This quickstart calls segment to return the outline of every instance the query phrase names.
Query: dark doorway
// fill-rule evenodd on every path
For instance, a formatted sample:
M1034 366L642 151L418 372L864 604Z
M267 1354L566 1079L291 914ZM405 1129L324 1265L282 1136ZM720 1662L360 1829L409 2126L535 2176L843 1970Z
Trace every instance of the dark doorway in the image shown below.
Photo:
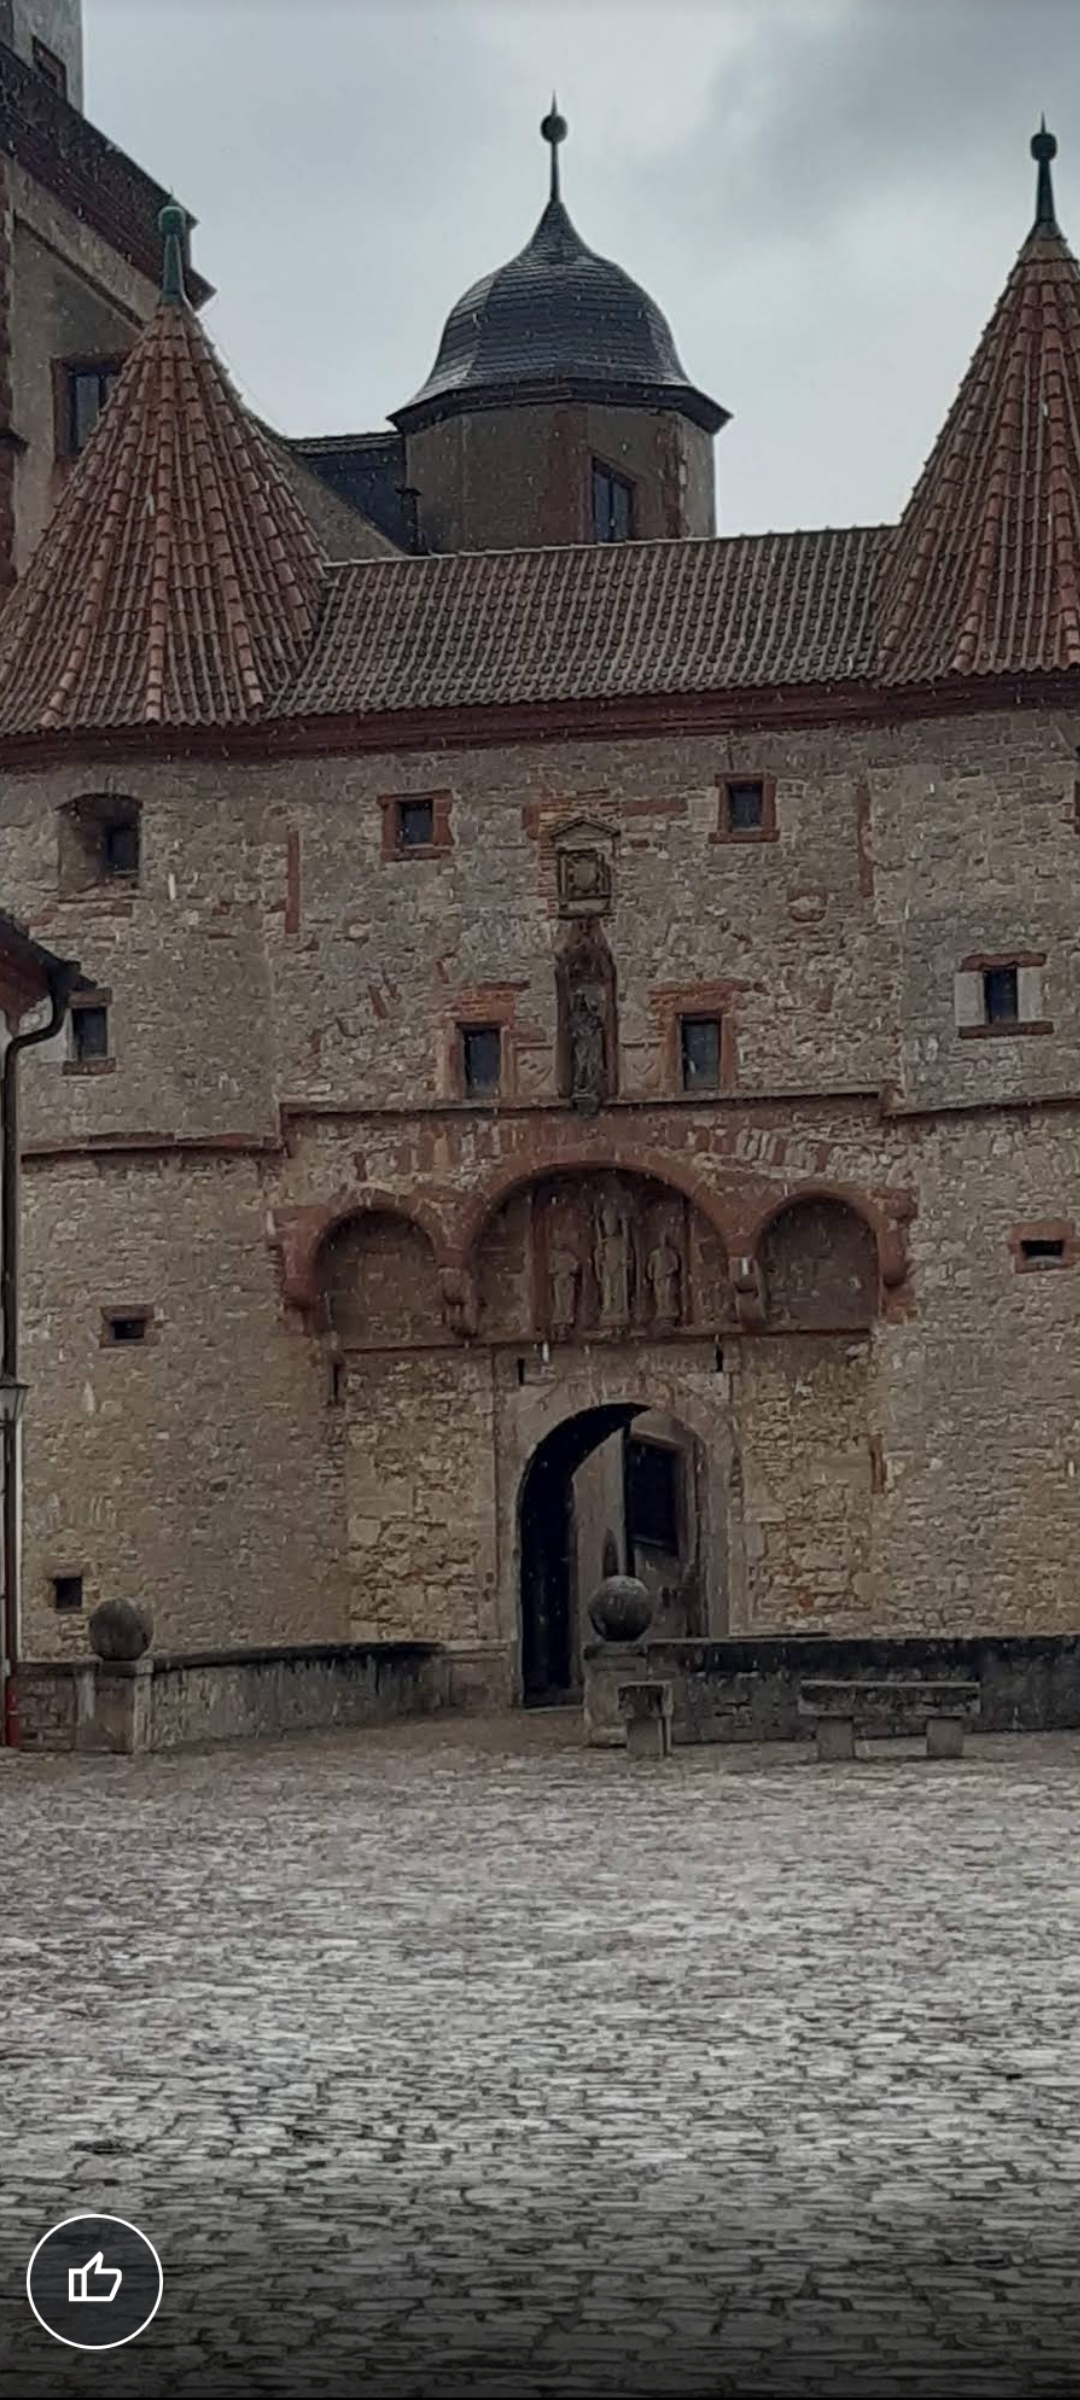
M574 1699L579 1688L574 1560L573 1477L587 1456L613 1433L629 1424L648 1404L603 1405L578 1414L554 1429L537 1448L523 1482L520 1510L522 1659L522 1693L525 1706L560 1705Z

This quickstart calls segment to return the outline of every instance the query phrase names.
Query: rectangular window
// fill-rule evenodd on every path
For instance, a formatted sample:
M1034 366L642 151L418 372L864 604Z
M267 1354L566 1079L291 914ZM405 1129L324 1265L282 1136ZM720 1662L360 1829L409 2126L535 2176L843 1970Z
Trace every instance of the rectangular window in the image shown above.
M100 829L101 843L101 870L106 879L129 878L137 875L139 867L139 823L137 817L125 816L103 822Z
M81 1610L84 1604L84 1578L79 1574L63 1574L53 1578L52 1583L54 1606L59 1611L74 1611Z
M103 1311L102 1328L102 1341L104 1346L123 1346L143 1343L147 1341L153 1321L153 1312L148 1308Z
M62 97L67 97L67 69L62 59L35 36L32 43L32 57L34 68Z
M80 1064L107 1059L109 1055L109 1028L107 1007L99 1002L71 1007L71 1059Z
M434 806L430 797L403 801L397 804L397 835L399 847L404 850L430 846L434 839Z
M765 789L762 781L731 781L727 785L730 829L734 832L760 831L764 822Z
M1019 971L1015 965L1000 965L983 971L984 1018L987 1024L1015 1023L1019 1021Z
M719 1088L721 1057L721 1020L716 1017L683 1016L680 1021L681 1073L683 1091L715 1091Z
M1022 1238L1019 1245L1022 1259L1026 1263L1043 1262L1064 1263L1066 1248L1064 1237L1044 1238L1035 1238Z
M594 459L592 466L592 507L593 539L601 544L631 540L633 532L633 484Z
M501 1082L502 1047L500 1028L496 1027L465 1027L461 1031L463 1086L469 1097L492 1097L498 1094Z
M679 1532L681 1484L681 1455L676 1449L654 1442L627 1438L625 1454L625 1493L627 1537L631 1545L644 1545L677 1557L680 1549Z
M67 385L67 410L66 443L68 455L77 456L85 449L120 372L120 361L105 361L83 365L69 366L66 371Z

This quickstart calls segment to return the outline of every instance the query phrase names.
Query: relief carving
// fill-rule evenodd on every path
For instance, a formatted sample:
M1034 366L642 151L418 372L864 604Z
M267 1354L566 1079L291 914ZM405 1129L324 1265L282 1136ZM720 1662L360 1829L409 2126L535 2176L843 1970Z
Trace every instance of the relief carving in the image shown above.
M599 1305L599 1326L605 1330L623 1330L629 1325L631 1317L631 1286L632 1256L630 1226L614 1199L601 1203L595 1232L593 1254Z
M683 1264L680 1254L667 1234L663 1232L658 1242L649 1252L646 1262L647 1277L652 1291L654 1316L659 1325L676 1325L679 1320Z
M586 1114L594 1113L617 1089L618 1044L615 967L601 931L592 924L579 930L556 961L559 1041L559 1087L571 1104Z
M583 986L573 992L570 1005L571 1099L575 1104L590 1103L597 1106L607 1097L609 1088L606 1051L605 996L595 987Z
M711 1226L683 1195L650 1178L616 1170L553 1174L513 1197L489 1226L478 1261L481 1332L485 1340L664 1340L683 1329L714 1335L732 1316L723 1249Z

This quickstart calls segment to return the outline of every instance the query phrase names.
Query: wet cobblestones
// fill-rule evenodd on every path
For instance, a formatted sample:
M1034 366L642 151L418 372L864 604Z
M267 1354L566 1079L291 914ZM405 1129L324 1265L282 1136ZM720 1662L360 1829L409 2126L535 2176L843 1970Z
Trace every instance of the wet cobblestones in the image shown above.
M800 1750L684 1752L656 1769L581 1748L572 1725L558 1719L412 1729L141 1762L13 1759L0 1761L3 2190L0 2200L0 2387L5 2393L590 2394L1056 2394L1080 2390L1080 1881L1076 1873L1080 1739L983 1740L956 1766L885 1751L851 1767L817 1769ZM91 2359L53 2345L30 2318L22 2287L30 2248L51 2222L82 2207L132 2217L157 2242L166 2296L152 2331L129 2350Z

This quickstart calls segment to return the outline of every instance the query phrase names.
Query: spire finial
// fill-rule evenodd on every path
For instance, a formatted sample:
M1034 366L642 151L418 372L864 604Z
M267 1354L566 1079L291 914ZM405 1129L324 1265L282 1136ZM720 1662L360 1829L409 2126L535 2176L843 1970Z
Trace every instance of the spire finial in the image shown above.
M559 146L566 138L568 131L567 121L558 111L556 95L553 91L550 113L542 120L540 129L543 138L551 147L551 174L550 199L557 202L560 196L558 152Z
M163 240L163 258L161 296L164 302L183 305L187 298L184 276L184 254L187 231L187 218L184 209L174 202L170 202L161 210L158 220L158 228Z
M1035 226L1057 230L1051 169L1058 147L1056 139L1046 126L1045 114L1043 113L1039 130L1032 138L1030 148L1038 168Z

